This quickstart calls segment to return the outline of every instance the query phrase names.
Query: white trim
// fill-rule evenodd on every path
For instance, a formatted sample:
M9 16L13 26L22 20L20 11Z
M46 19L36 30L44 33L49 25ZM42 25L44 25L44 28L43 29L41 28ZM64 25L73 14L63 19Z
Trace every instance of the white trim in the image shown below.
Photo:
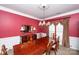
M32 18L36 20L41 20L39 21L51 19L58 17L65 16L77 13L79 13L79 9L72 11L61 14L54 16L43 19L40 19L36 17L30 15L20 12L13 10L12 9L1 6L0 5L0 10L8 11L8 12L20 15L27 17Z
M45 19L45 20L52 19L58 17L65 16L77 13L79 13L79 9L72 11L61 14L54 16L46 18Z
M70 42L70 48L72 49L79 50L79 37L74 37L70 36L69 38Z
M35 17L24 13L13 10L12 9L1 6L0 5L0 10L2 10L12 13L16 14L27 17L32 18L36 20L42 20L40 19Z

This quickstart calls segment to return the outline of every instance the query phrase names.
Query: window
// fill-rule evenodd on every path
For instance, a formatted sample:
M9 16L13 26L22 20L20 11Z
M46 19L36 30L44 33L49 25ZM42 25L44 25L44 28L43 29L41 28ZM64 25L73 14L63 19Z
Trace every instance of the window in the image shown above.
M56 32L58 38L59 35L59 44L62 45L62 41L63 35L63 26L60 22L56 27L57 34Z
M59 41L60 43L58 44L62 45L63 32L63 25L60 23L59 22L56 26L56 34L57 36L55 37L59 37ZM49 38L53 38L53 33L55 33L55 25L53 24L49 26Z
M49 37L52 38L53 38L53 33L55 33L55 25L53 24L52 23L49 27Z

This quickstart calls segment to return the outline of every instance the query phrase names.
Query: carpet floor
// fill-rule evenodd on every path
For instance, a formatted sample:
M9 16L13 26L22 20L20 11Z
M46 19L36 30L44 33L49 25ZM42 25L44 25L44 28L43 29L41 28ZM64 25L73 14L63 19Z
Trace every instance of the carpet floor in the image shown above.
M69 49L71 48L60 47L57 52L56 55L79 55L79 51L77 50ZM51 51L50 55L55 55L53 51Z

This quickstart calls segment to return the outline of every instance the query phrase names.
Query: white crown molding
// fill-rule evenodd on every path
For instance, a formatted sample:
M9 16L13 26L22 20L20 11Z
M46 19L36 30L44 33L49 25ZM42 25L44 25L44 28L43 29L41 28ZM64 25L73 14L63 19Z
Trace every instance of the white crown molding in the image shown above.
M77 13L79 13L79 9L72 11L61 14L54 16L46 18L45 19L45 20L52 19L58 17L65 16Z
M8 8L1 6L0 5L0 10L2 10L12 13L20 15L31 18L37 20L41 21L44 20L53 19L57 17L60 17L69 15L77 13L79 13L79 9L72 11L61 14L54 16L43 19L40 19L27 14L22 13Z
M24 13L13 10L12 9L1 6L0 5L0 10L2 10L12 13L16 14L27 17L37 20L42 20L40 19L27 14L24 14Z

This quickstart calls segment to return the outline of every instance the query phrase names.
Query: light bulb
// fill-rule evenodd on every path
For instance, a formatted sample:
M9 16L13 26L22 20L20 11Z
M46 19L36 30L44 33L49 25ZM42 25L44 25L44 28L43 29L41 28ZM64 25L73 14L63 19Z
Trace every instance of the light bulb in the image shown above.
M45 21L44 20L42 24L45 25Z
M35 26L33 29L34 30L36 30Z
M39 25L42 25L42 22L40 20Z
M48 23L45 25L49 26L50 24L50 22L46 22Z
M26 29L23 27L22 26L20 30L23 31Z

